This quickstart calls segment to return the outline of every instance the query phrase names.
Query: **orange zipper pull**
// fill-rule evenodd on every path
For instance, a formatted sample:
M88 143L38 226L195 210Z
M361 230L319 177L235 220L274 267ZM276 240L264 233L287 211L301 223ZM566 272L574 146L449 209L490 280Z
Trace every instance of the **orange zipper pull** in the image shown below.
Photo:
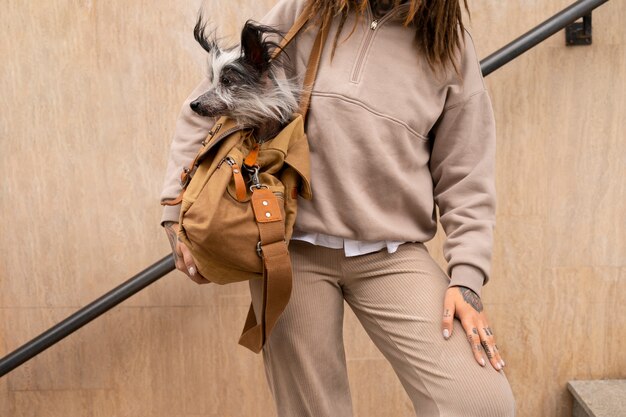
M244 165L245 165L249 167L256 165L257 160L259 152L259 145L260 144L256 143L247 156L244 161Z

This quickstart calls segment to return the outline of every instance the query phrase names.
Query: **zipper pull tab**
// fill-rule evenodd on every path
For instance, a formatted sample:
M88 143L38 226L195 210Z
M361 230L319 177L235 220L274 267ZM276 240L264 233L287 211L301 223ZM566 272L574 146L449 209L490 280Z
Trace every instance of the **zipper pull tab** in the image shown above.
M217 170L221 167L224 162L228 164L232 168L232 172L235 188L236 200L240 202L245 202L246 196L247 195L245 183L240 169L235 159L230 156L226 156L218 163Z
M377 28L378 24L378 20L373 20L370 25L370 29L373 30L375 30Z
M219 162L216 168L216 169L220 169L220 168L224 162L225 162L232 167L235 165L236 165L236 163L232 157L228 156L226 156Z

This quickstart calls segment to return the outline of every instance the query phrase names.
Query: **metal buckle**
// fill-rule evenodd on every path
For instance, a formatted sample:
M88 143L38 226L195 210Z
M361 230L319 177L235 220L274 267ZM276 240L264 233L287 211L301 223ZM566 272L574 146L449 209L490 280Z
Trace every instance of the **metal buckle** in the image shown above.
M261 241L259 241L256 246L256 250L257 254L261 259L263 258L262 254Z
M255 191L253 190L264 189L268 189L270 188L266 185L260 184L258 185L251 185L249 188L250 191L253 192Z

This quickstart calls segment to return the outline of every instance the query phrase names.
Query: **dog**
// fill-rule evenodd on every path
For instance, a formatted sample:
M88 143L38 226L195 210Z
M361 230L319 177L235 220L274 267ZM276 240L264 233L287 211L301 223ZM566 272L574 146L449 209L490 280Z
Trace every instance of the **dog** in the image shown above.
M261 142L274 136L286 124L291 120L298 107L298 101L302 88L293 80L284 77L285 53L281 50L279 57L272 59L273 54L281 47L273 40L282 38L282 33L270 27L248 20L242 28L240 45L228 48L221 47L215 35L207 35L203 16L199 15L194 31L194 38L209 55L209 65L207 77L211 83L210 88L190 103L191 110L200 115L212 117L225 116L235 120L237 124L254 127L256 141Z

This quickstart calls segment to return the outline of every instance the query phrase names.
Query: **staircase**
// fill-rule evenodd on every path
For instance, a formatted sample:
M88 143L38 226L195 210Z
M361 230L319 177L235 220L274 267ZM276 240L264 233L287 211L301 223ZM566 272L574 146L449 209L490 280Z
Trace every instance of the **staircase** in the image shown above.
M578 381L569 381L568 388L574 399L572 417L626 417L626 379L619 380L600 380Z

